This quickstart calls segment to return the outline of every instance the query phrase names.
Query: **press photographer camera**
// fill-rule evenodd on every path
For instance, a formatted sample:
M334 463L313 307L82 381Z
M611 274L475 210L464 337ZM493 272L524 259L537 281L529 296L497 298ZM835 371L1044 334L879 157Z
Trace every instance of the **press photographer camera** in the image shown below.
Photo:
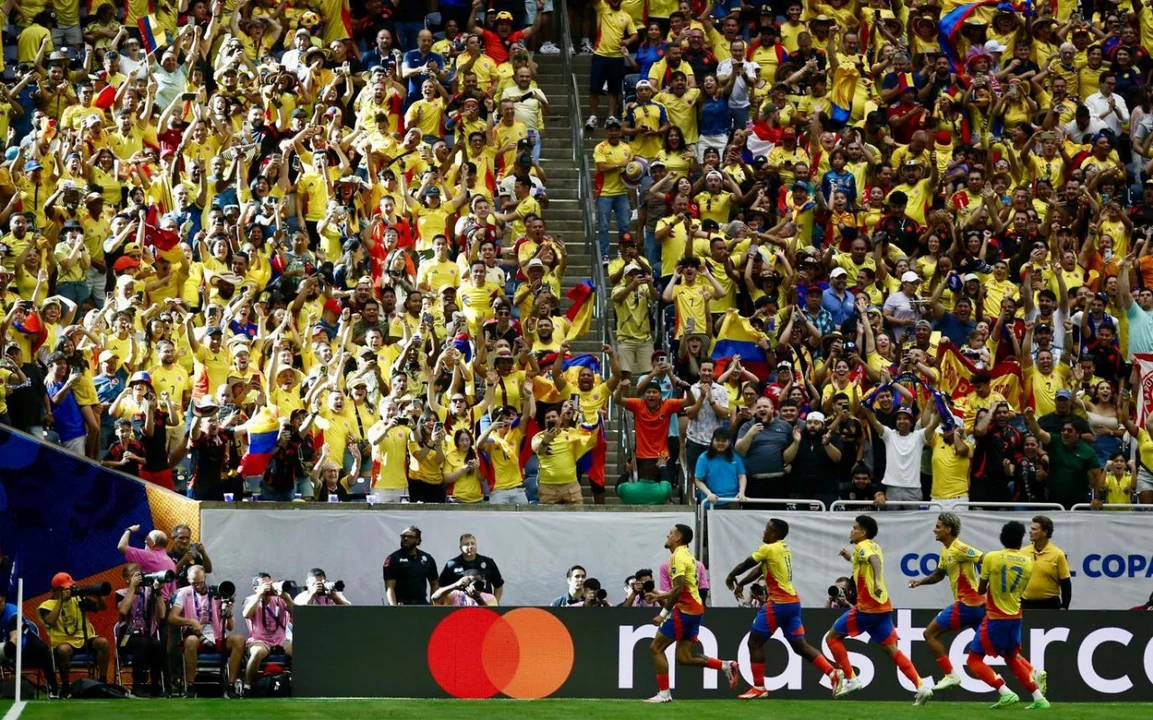
M112 593L112 587L107 581L102 583L83 586L72 585L70 589L70 595L73 597L106 597Z
M309 571L308 577L304 585L304 589L295 595L293 601L295 605L348 605L352 604L342 595L346 584L341 580L329 583L322 568L314 568Z
M208 591L209 596L217 598L223 603L229 603L234 600L236 592L236 585L230 581L222 581L219 585L209 586Z
M621 603L620 607L658 607L661 603L655 602L649 602L645 600L646 595L655 591L655 584L652 569L644 568L637 571L634 576L629 578L626 583L626 590L627 594L625 600Z
M95 654L97 672L96 679L107 682L111 644L104 638L97 635L94 627L87 617L87 613L103 610L105 606L103 598L112 592L111 586L108 582L85 586L76 586L68 573L61 572L54 575L51 582L52 597L39 605L38 610L40 619L48 634L48 641L53 651L64 689L70 686L70 670L72 657L75 652Z
M485 592L486 584L479 570L469 568L463 576L456 581L437 590L432 596L432 604L442 606L497 606L498 602L495 595Z
M840 577L828 589L828 594L827 607L837 609L847 609L856 605L857 601L857 593L851 579L844 577Z
M607 601L607 592L602 586L598 579L594 578L587 578L584 583L584 607L612 607Z

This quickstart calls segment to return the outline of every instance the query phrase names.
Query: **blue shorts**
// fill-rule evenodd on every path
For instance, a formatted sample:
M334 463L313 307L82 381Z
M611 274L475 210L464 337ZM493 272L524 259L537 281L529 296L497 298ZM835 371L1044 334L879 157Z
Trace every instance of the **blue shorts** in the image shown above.
M1022 619L991 619L986 617L969 647L970 653L995 657L1010 657L1020 652L1021 645Z
M870 637L870 641L883 646L897 642L898 637L892 623L891 612L871 613L860 612L855 606L843 614L834 624L833 629L844 636L855 637L867 632Z
M972 606L957 602L939 612L935 619L938 625L948 630L956 632L970 628L977 629L985 618L985 609L984 605Z
M801 603L787 603L781 604L770 602L760 608L751 627L751 632L766 640L770 638L779 627L787 641L804 640L805 631L801 619Z
M692 641L696 640L703 617L703 613L695 615L684 614L678 609L674 609L672 613L662 624L659 628L660 633L676 641L687 640Z

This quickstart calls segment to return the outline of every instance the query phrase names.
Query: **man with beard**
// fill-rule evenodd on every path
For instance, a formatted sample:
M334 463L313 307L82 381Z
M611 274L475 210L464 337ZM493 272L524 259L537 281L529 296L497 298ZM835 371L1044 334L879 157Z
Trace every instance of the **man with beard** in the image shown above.
M881 423L872 409L862 405L862 409L869 424L885 445L886 465L882 483L886 501L920 502L923 498L920 475L921 457L929 434L935 430L940 420L935 416L929 419L925 427L915 431L915 419L910 408L902 406L896 410L896 430L889 429Z
M837 499L838 488L837 466L841 458L841 442L835 431L841 419L840 413L832 425L827 426L824 414L818 411L808 413L803 427L799 425L793 428L792 442L783 452L784 462L791 465L790 480L790 498L813 497L820 499L828 505Z
M764 498L783 499L789 496L788 479L785 474L784 450L792 444L794 427L783 419L774 417L772 401L763 396L756 401L752 419L742 424L737 431L737 439L734 449L744 462L748 479L745 493L748 498Z
M690 393L684 398L662 399L662 390L659 384L649 384L644 389L643 398L621 398L630 383L627 379L622 381L618 389L618 399L635 418L636 446L635 454L637 474L640 479L660 481L660 458L669 456L669 435L670 425L677 415L695 401Z
M148 370L154 387L162 396L166 394L178 407L177 422L168 428L168 453L173 456L178 452L182 455L186 430L184 422L184 414L191 400L192 384L188 371L176 361L176 351L174 343L166 339L157 342L155 348L159 363Z
M193 315L189 314L185 319L186 335L195 360L193 378L192 400L198 400L206 396L211 396L220 385L225 384L231 363L228 353L222 342L223 333L219 327L213 326L206 329L203 341L197 340L193 323Z
M991 410L978 410L974 427L976 442L975 451L971 465L972 470L969 496L970 502L1006 502L1011 499L1008 486L1022 457L1024 437L1018 429L1008 423L1014 414L1007 401L994 404Z

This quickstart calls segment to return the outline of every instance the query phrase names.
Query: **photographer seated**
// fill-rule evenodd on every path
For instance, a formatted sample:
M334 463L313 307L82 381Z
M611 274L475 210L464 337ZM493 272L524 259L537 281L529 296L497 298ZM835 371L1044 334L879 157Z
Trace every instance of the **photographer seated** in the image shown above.
M160 639L159 629L161 619L165 616L166 608L161 589L165 574L159 573L146 577L137 563L127 563L122 572L129 586L116 592L120 620L114 634L119 648L127 652L133 671L132 693L137 696L142 696L142 689L147 682L150 696L158 697L162 695L162 677L164 661L164 646Z
M335 606L348 606L352 604L343 595L344 584L342 580L331 584L326 582L325 572L319 568L313 568L309 573L304 589L296 595L293 601L293 606L310 605Z
M238 682L244 644L243 636L231 633L234 627L232 608L233 600L231 596L225 597L206 583L206 572L202 566L194 565L188 569L187 578L189 585L181 588L173 597L168 619L170 625L180 628L185 669L185 691L191 694L197 671L197 656L202 653L219 653L227 658L229 679ZM231 696L235 692L232 686L225 690Z
M61 572L54 575L51 582L52 598L43 602L38 608L41 620L47 631L62 684L62 690L65 695L69 692L71 661L77 651L94 655L96 666L96 679L107 683L110 645L106 638L97 636L94 628L84 613L100 611L104 608L103 596L111 593L111 589L107 584L81 587L76 586L70 574Z
M292 653L291 643L286 641L287 628L294 606L291 590L295 589L290 581L275 583L268 573L259 573L253 579L254 593L245 600L243 611L248 630L248 655L244 680L244 690L248 691L259 670L261 662L271 654L282 654L291 657Z
M481 606L498 606L498 601L495 595L483 591L485 585L485 581L479 570L469 570L459 579L453 583L439 588L432 596L432 604L442 606L466 607Z
M607 592L596 578L589 578L585 580L583 588L584 594L583 607L602 607L607 608L612 606L607 600Z
M656 601L647 601L644 596L655 591L655 585L652 569L644 568L637 571L635 575L626 582L627 596L619 607L659 607L660 603Z
M23 669L33 668L42 672L46 680L49 698L59 698L59 686L57 677L53 671L51 652L35 631L35 626L26 616L21 624ZM7 581L0 583L0 605L2 612L0 619L0 627L4 635L4 640L0 647L0 665L14 668L16 659L16 625L19 612L16 604L7 602L6 594Z

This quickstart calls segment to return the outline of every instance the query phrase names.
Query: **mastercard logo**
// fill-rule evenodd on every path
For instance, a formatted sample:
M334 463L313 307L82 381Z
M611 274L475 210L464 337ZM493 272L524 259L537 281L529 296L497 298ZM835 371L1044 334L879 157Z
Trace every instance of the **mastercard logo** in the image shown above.
M428 665L433 678L445 692L456 698L479 699L490 698L499 694L516 699L534 699L546 697L557 691L567 680L573 667L574 649L572 637L561 621L545 610L530 608L518 608L504 614L485 608L468 608L452 612L440 622L432 632L428 645Z

